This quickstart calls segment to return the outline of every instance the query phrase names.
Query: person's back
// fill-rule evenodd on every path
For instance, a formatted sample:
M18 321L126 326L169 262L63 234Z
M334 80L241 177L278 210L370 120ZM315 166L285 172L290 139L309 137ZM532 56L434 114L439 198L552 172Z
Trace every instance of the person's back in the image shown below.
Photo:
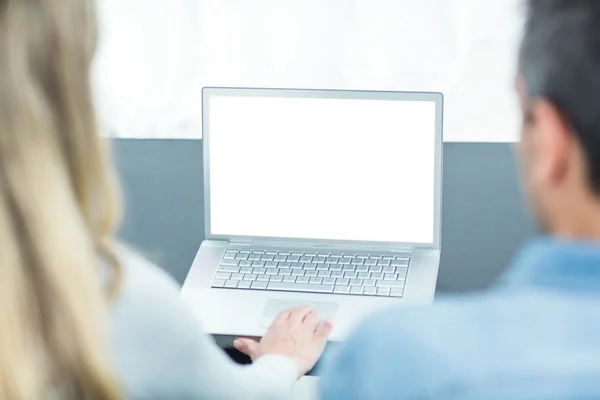
M233 363L205 334L179 298L177 285L159 269L113 242L120 209L117 187L102 140L98 136L89 79L96 43L94 0L0 0L0 400L27 400L206 399L270 399L288 396L295 381L315 365L333 325L306 306L281 312L260 342L238 338L236 346L257 361L247 368Z
M517 87L523 108L523 129L519 151L525 188L541 228L550 235L525 247L509 269L487 293L441 298L431 307L391 309L374 316L362 323L324 367L320 390L323 399L530 399L588 399L600 397L600 230L600 63L600 2L593 0L529 0L526 31L521 50Z
M324 398L365 399L411 398L472 399L584 399L600 395L600 341L597 334L600 324L600 247L543 240L529 246L524 253L536 259L533 263L523 260L514 265L519 269L526 268L529 273L525 276L507 276L489 292L439 300L435 306L402 310L390 309L363 322L341 351L341 355L327 367L323 384Z

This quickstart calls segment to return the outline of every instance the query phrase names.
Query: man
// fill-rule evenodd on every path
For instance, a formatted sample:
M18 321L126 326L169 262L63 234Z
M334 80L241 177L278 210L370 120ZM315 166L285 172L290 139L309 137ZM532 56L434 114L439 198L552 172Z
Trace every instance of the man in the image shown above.
M527 23L521 49L516 88L522 104L523 128L518 150L526 192L540 226L549 235L526 246L509 270L488 293L445 299L430 307L388 310L367 320L353 333L324 370L320 390L323 399L579 399L600 398L600 0L529 0Z

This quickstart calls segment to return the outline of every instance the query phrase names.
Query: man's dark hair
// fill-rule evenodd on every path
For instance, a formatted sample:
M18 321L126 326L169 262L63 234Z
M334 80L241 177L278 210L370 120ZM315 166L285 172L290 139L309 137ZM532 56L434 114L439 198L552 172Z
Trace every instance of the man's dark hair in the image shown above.
M600 0L527 0L527 20L520 55L520 69L530 99L545 98L554 104L568 123L570 123L585 153L591 187L596 193L600 195Z

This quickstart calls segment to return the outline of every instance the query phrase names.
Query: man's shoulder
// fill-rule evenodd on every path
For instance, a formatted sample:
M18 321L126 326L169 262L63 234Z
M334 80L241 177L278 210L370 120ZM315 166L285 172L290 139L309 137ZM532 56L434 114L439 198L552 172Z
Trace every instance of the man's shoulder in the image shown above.
M511 295L501 294L476 294L442 299L430 306L395 307L376 313L362 322L332 358L324 373L329 379L323 386L324 393L344 390L335 387L336 381L342 382L343 376L356 382L354 390L377 399L377 392L422 395L424 391L447 386L449 382L462 381L462 377L480 373L485 374L503 366L494 363L502 363L502 357L498 357L498 349L518 347L519 329L517 320L527 319L528 308L519 306L539 302L528 294Z

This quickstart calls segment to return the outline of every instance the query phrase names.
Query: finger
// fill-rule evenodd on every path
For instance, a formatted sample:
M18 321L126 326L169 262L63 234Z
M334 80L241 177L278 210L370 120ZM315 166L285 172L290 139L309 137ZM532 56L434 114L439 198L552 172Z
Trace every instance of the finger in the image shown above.
M310 311L305 317L303 322L303 326L308 330L311 332L315 332L315 331L319 325L319 321L320 322L322 317L319 313L315 311Z
M273 319L272 325L279 324L287 322L293 309L288 309L281 311L274 320Z
M315 332L315 338L320 341L321 341L324 345L327 340L333 329L333 320L330 318L326 319L320 323Z
M289 322L293 325L300 325L308 313L311 312L311 308L308 306L302 306L291 310L291 313L289 317Z
M253 339L239 338L233 342L234 347L239 351L249 356L254 360L258 355L259 342Z

